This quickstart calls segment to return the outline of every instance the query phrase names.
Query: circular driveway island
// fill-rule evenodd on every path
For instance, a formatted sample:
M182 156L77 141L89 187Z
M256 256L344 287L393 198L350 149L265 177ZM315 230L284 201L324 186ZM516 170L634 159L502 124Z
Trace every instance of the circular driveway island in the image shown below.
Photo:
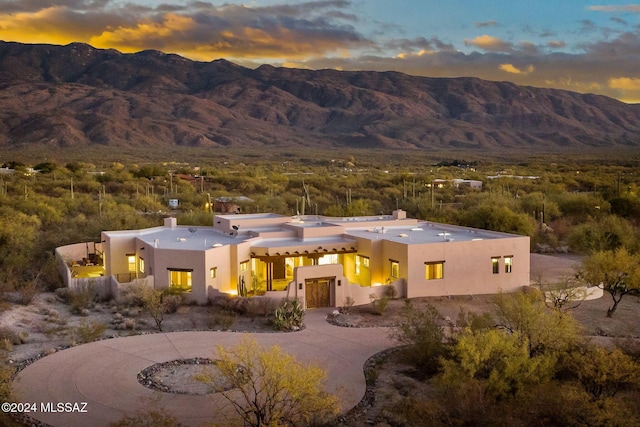
M245 336L253 337L261 346L277 345L303 363L315 363L327 371L326 390L339 396L343 413L355 406L365 394L364 362L371 356L394 345L387 328L340 328L325 322L326 310L308 311L305 318L306 329L293 333L247 333L204 331L159 333L103 340L67 349L38 360L19 373L13 384L17 402L33 404L36 411L29 414L35 419L56 427L95 427L106 426L127 416L132 416L151 410L166 410L182 423L191 426L206 426L212 422L221 423L225 421L225 414L232 414L232 410L223 398L216 394L201 395L165 393L144 387L137 379L138 372L152 365L179 359L204 358L216 359L216 346L235 346ZM54 412L61 404L69 404L59 412Z

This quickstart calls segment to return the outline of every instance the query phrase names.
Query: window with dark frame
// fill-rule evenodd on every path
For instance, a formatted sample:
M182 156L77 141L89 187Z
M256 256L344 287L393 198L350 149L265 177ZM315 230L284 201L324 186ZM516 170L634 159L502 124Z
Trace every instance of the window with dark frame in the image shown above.
M179 292L188 293L192 291L192 274L193 270L191 269L168 268L169 280L170 288Z
M513 260L513 256L505 256L504 259L505 273L510 273L512 272Z
M390 277L395 278L399 278L399 262L394 260L391 260L390 258Z
M135 254L126 254L128 266L128 271L134 273L132 272L136 272L136 258Z
M443 279L444 275L444 261L439 261L435 262L425 262L425 276L426 280L430 280Z
M492 266L492 273L495 274L499 274L499 265L500 257L493 257L491 258Z

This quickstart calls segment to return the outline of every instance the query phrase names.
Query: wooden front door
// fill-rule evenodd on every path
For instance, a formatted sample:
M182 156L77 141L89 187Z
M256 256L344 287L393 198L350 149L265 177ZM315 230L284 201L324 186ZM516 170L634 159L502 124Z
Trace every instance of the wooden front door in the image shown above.
M306 307L310 308L329 307L331 303L330 298L330 286L332 279L323 278L325 279L309 279L305 280L305 285Z

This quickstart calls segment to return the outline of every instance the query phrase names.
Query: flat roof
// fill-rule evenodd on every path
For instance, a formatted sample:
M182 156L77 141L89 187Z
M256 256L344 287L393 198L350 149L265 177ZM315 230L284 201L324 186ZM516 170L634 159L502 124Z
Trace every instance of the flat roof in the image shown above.
M246 240L252 237L243 233L236 236L232 236L221 232L210 227L178 226L174 228L164 227L158 227L154 229L143 230L135 236L149 245L156 245L157 240L157 247L163 249L204 250L220 245L224 246L241 242Z
M479 240L488 240L521 237L517 235L451 225L429 222L419 222L414 226L396 226L365 228L351 228L346 230L346 234L362 238L373 240L387 240L407 244L417 244L447 242L461 242Z
M240 221L250 219L256 219L279 218L291 218L291 217L283 215L271 213L254 213L252 214L216 214L215 217L218 218L222 218L230 220L235 219Z
M173 227L163 226L140 230L129 230L105 232L106 235L135 237L150 245L163 249L182 250L204 250L216 247L236 244L253 239L251 247L265 251L270 249L285 248L315 249L319 246L324 246L323 250L357 247L355 238L374 240L386 240L406 244L421 244L447 242L464 242L478 240L488 240L523 237L518 235L412 219L393 220L388 216L370 216L366 217L340 218L318 217L307 218L299 222L295 221L256 227L248 227L239 233L227 232L208 226L177 226ZM292 232L291 228L335 227L342 226L329 236L304 238L287 235ZM270 214L252 214L230 215L224 217L243 219L256 218L288 218L284 215ZM267 235L260 237L260 233L268 233L286 232L272 238Z

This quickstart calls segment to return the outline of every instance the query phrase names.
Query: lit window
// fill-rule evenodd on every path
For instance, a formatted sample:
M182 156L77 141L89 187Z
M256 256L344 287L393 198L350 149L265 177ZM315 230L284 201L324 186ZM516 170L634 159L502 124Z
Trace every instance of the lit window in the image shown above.
M505 268L505 273L511 273L512 271L513 257L511 256L507 256L504 258Z
M326 254L318 259L318 265L338 264L338 254Z
M398 278L399 276L399 263L398 261L390 260L390 277L394 278Z
M500 257L493 257L491 258L492 264L492 270L493 274L499 274L499 261Z
M369 266L369 258L364 256L358 255L356 255L355 260L355 274L357 275L361 274L361 268L368 268Z
M426 276L425 276L427 280L442 279L443 277L443 273L444 261L440 261L438 262L429 262L425 263L426 269Z
M192 288L192 270L169 269L169 277L170 285L171 289L181 292L191 292Z
M139 258L139 271L142 273L144 273L145 269L144 259L143 258Z
M135 254L127 254L128 270L130 272L136 272L136 258Z
M213 279L217 277L217 267L212 267L214 268L210 268L210 279L211 277Z
M248 271L249 261L244 261L240 263L240 270L241 272L245 272Z

